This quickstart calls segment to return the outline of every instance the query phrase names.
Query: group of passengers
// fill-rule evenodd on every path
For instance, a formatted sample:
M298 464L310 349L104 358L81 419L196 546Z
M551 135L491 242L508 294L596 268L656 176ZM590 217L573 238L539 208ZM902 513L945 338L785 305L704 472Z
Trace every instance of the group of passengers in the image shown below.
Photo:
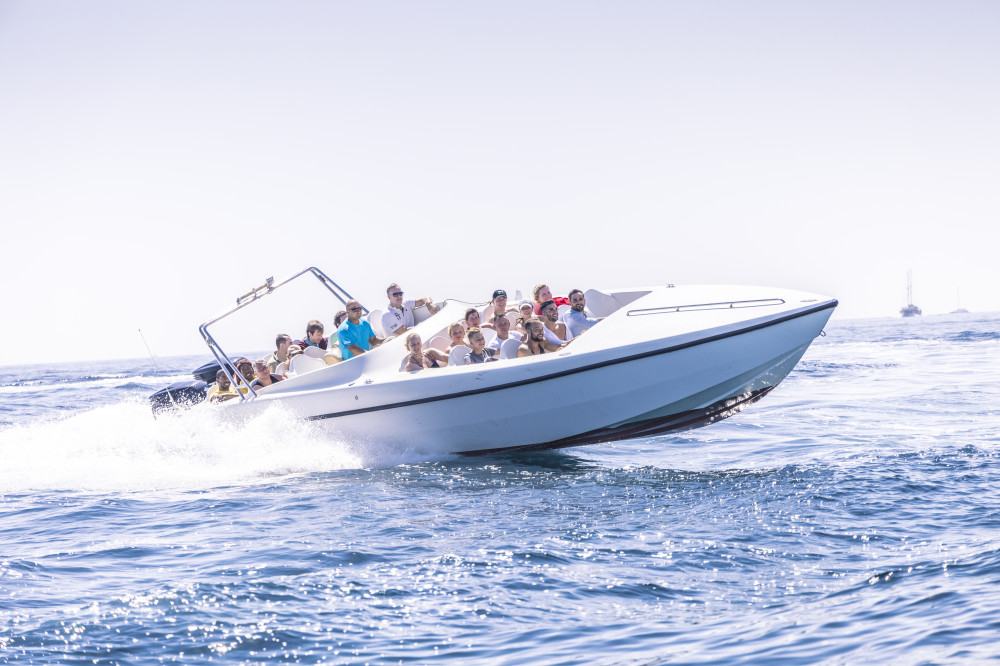
M466 364L499 361L502 344L512 339L518 341L517 358L555 352L600 321L586 313L586 300L582 291L574 288L567 297L554 297L546 284L536 285L533 290L533 301L523 300L514 308L509 308L507 294L502 288L494 291L487 309L488 321L482 322L483 314L475 307L468 308L462 320L451 323L446 330L450 343L443 350L432 347L424 348L420 335L409 330L415 326L414 309L425 306L432 315L438 311L431 297L404 300L404 290L395 282L386 289L388 304L380 322L385 338L378 336L369 322L361 317L365 310L357 300L347 301L345 309L335 313L336 340L325 337L323 324L318 319L308 322L303 339L296 340L284 333L276 335L274 352L254 362L242 357L236 363L236 371L231 378L223 368L218 371L216 385L210 390L209 401L223 401L248 392L248 387L261 388L282 381L294 374L293 358L305 354L321 358L329 365L363 354L381 345L387 338L404 335L408 354L401 364L401 371L410 372L447 366L452 351L457 347L467 348L463 358ZM570 309L560 318L559 305L569 305ZM488 341L483 329L491 329L493 334Z
M495 290L487 309L489 321L483 322L479 308L472 307L467 309L462 320L451 323L446 330L449 343L443 351L431 348L425 350L419 334L411 333L406 337L406 346L409 353L400 370L407 372L446 366L451 353L457 348L468 348L463 359L466 364L493 362L499 360L502 345L510 339L518 341L517 358L555 352L600 321L586 312L586 297L580 289L573 289L567 297L553 297L547 284L539 284L533 290L534 301L522 300L516 309L508 309L508 297L504 290ZM493 334L488 343L482 329L492 329ZM569 309L560 317L559 305L568 305Z
M275 374L264 359L253 362L245 358L241 358L236 361L236 370L231 379L225 369L219 369L216 374L216 383L209 391L207 398L209 402L222 402L236 397L241 394L245 396L249 391L248 386L257 389L274 384L287 378L284 374Z

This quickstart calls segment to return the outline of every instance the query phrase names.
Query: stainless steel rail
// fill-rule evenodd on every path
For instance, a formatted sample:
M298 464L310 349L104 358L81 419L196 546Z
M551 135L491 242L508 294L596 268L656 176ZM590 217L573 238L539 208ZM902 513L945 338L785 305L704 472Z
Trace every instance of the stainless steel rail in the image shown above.
M231 315L254 302L274 292L281 287L308 273L313 275L343 304L352 299L349 293L337 284L322 271L315 267L309 267L276 284L273 277L267 278L263 284L236 298L236 306L199 326L200 334L219 364L224 369L229 368L229 374L236 374L236 365L217 343L208 330L210 326ZM241 400L249 400L256 397L256 392L248 383L247 387L249 395L236 388Z

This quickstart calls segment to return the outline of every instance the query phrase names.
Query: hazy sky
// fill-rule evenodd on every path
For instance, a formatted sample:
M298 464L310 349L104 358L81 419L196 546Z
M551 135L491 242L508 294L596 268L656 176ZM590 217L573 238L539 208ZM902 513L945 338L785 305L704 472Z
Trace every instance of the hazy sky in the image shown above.
M158 355L204 351L196 328L269 276L281 278L309 265L319 266L372 309L385 307L385 285L397 280L410 295L486 300L495 287L526 290L543 280L556 290L672 283L749 283L799 288L839 297L838 317L899 316L908 267L914 271L914 300L927 314L955 310L957 289L970 310L1000 310L1000 2L293 2L0 2L0 219L4 240L5 307L0 330L0 364L146 355L138 328ZM295 317L247 334L243 344L269 349L278 330L300 335L305 324ZM314 315L330 326L335 306L317 299Z

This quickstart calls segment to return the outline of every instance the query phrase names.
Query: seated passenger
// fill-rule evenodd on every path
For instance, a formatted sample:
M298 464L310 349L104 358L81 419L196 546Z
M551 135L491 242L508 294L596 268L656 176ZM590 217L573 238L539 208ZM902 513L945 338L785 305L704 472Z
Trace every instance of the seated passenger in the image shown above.
M329 344L327 353L324 357L325 362L329 365L333 365L344 360L341 355L340 345L339 344ZM347 312L344 310L339 310L333 318L335 329L339 329L343 322L347 317Z
M478 309L473 307L466 310L463 322L466 329L467 330L480 327L481 317Z
M563 345L554 345L546 340L544 332L545 327L541 320L534 318L530 318L525 324L528 334L527 339L518 347L518 356L519 358L557 351Z
M470 343L471 351L465 355L465 363L484 363L498 360L493 349L486 348L485 338L480 328L473 328L468 331L467 337Z
M249 392L248 386L256 380L253 370L253 364L249 359L241 358L235 362L237 371L233 376L233 382L236 389L242 394L246 396Z
M541 304L548 300L554 300L557 306L569 304L569 300L565 297L554 297L551 292L550 288L544 284L537 284L533 289L533 294L534 302L533 311L535 315L541 315Z
M522 300L518 308L518 316L515 321L515 331L519 333L522 337L522 339L527 336L525 325L526 321L532 317L532 310L533 306L531 301L526 300Z
M216 382L209 391L207 398L210 403L222 402L239 396L233 388L230 380L225 370L220 368L216 375Z
M554 300L548 300L541 304L542 320L545 327L544 335L551 344L560 345L568 341L566 325L559 320L558 306L556 305Z
M495 313L493 317L493 324L497 334L495 337L487 346L498 354L500 350L501 345L509 339L523 340L523 336L518 332L510 330L511 324L507 316L501 313Z
M293 342L289 334L278 334L275 341L276 350L263 359L268 364L270 373L274 373L278 365L282 363L287 363L288 359L288 347Z
M404 365L401 371L410 372L417 371L427 368L445 367L448 362L448 355L436 349L431 348L425 352L422 348L422 341L418 333L410 333L406 339L406 345L409 352Z
M507 295L505 291L501 289L493 291L491 302L494 308L494 313L506 314L507 310Z
M384 340L376 336L369 322L361 319L363 309L357 300L349 300L346 305L348 317L338 329L338 340L342 357L345 361L379 346Z
M277 367L274 373L285 379L289 376L289 372L291 367L291 362L294 357L303 353L302 348L296 344L290 344L287 353L288 360Z
M386 336L395 335L402 335L415 325L413 309L426 305L431 314L437 313L431 297L425 297L414 300L403 301L404 292L398 284L393 283L386 290L389 300L387 308L381 319L382 329Z
M281 376L271 373L268 364L261 360L254 363L253 367L255 376L255 381L250 385L255 388L269 386L283 380Z
M562 316L562 320L566 326L568 339L572 339L589 329L604 318L592 318L586 310L586 299L584 293L578 289L574 289L569 292L569 297L571 309Z
M465 338L466 334L466 330L463 322L453 322L448 329L448 336L451 340L451 344L445 349L445 353L450 353L454 347L459 346L457 345L469 346Z
M317 320L311 320L307 326L305 339L296 341L299 346L304 349L308 346L316 346L323 350L328 349L328 338L323 336L324 328L323 324Z

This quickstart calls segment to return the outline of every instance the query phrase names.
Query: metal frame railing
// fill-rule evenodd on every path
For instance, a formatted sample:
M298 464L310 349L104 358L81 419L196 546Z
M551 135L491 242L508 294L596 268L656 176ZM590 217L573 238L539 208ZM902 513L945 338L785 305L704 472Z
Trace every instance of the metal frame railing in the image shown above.
M231 375L237 374L236 365L219 345L208 331L209 326L213 325L263 297L268 295L285 285L308 273L312 274L344 305L354 298L317 267L309 267L276 284L273 277L267 278L263 285L254 288L236 299L236 306L220 315L202 324L199 328L200 334L219 364L224 369L228 368ZM237 392L242 400L249 400L258 396L255 390L247 382L247 394L237 388ZM368 311L362 306L366 316Z

